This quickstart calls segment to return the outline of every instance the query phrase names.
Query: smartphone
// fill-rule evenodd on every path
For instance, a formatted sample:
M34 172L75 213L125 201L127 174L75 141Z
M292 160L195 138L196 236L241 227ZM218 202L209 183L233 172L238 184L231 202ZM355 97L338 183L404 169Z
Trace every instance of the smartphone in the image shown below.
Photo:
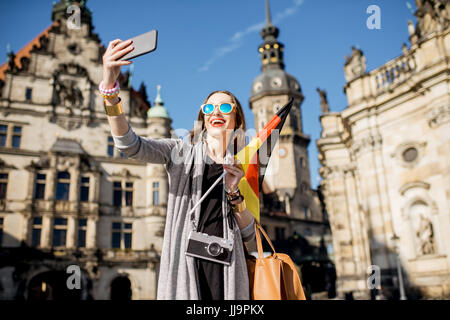
M132 42L132 46L135 48L130 52L119 58L119 60L126 61L140 56L151 52L156 50L157 44L157 30L151 30L151 31L144 33L133 38L131 38Z

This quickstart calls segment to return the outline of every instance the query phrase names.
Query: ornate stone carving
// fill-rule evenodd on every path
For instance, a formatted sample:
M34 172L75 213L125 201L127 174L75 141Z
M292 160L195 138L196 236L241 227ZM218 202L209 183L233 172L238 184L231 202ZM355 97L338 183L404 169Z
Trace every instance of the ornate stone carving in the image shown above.
M433 108L427 115L428 124L431 128L435 128L439 126L444 123L448 122L450 119L450 104L439 107L435 108Z
M32 160L30 164L24 168L27 170L34 170L39 169L50 168L50 160L47 156L43 156L36 162Z
M140 176L136 175L133 175L128 169L124 168L119 172L116 172L111 174L111 176L116 177L118 177L128 179L140 179Z
M450 26L450 2L447 0L416 0L417 11L414 13L418 20L417 26L415 31L419 38L423 37L432 32L436 31L440 31L444 30Z
M362 51L356 47L352 46L352 52L350 57L344 56L346 61L344 66L344 70L346 81L348 82L365 74L366 72L366 59Z
M417 239L418 237L419 247L419 252L423 255L434 254L435 252L434 239L433 226L430 220L425 217L422 214L420 217L420 223L419 228L416 233Z
M0 169L8 169L13 170L18 169L13 165L8 164L2 159L0 159Z
M74 167L77 163L77 161L72 157L58 157L56 167L58 171L67 171L72 167Z
M82 106L84 99L81 91L78 87L77 83L75 81L68 79L62 80L57 80L55 84L56 94L57 100L57 104L63 105L71 110L70 108L77 108Z
M322 115L324 113L328 113L330 110L327 99L327 95L325 90L321 90L320 88L316 88L316 91L319 93L320 97L320 102Z
M373 149L381 146L382 142L382 136L378 134L374 135L369 135L367 136L354 141L350 149L352 153L357 154L364 151L368 149Z
M82 122L77 119L72 119L68 117L64 118L60 118L56 119L56 124L65 129L69 131L77 129L81 127L82 123Z

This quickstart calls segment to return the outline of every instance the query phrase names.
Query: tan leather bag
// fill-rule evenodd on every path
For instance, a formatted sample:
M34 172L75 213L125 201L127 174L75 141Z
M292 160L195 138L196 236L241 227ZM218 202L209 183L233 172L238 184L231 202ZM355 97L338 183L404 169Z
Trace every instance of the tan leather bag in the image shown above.
M247 266L249 278L250 290L250 300L306 300L301 281L296 268L293 262L289 256L285 254L276 252L272 243L266 233L260 225L255 222L255 229L258 253L258 258L249 255L244 243L244 248L246 255ZM263 250L260 232L262 233L273 250L273 254L265 258L263 256Z

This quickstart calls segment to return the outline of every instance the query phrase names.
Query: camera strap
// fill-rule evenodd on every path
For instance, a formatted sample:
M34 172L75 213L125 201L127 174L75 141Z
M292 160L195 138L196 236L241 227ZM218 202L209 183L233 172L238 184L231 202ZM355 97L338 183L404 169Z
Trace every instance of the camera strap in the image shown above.
M226 172L224 171L221 175L213 184L205 193L200 199L194 206L188 214L189 215L190 215L191 222L193 226L194 229L192 230L197 230L197 227L195 223L195 210L203 201L214 188L223 178L225 176Z
M214 188L224 177L226 173L225 169L224 171L220 176L211 186L199 200L189 212L188 215L190 218L193 228L193 230L197 230L198 227L195 222L195 210L203 201ZM237 132L238 131L234 130L230 138L230 142L227 147L226 154L224 161L226 161L227 157L232 156L234 161L234 156L232 155L236 154L237 150L237 143L236 145L235 140L237 137ZM203 156L203 160L206 164L206 151ZM230 152L233 147L234 151L235 152ZM192 173L192 167L191 169L191 175ZM228 211L226 215L229 215Z

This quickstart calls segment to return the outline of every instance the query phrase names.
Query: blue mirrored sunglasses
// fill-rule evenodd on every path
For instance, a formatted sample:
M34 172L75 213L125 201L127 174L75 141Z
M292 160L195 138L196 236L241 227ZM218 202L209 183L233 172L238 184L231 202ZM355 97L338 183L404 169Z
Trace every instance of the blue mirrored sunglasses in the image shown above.
M234 108L234 104L232 103L223 103L219 105L209 103L207 104L202 104L201 107L202 112L206 115L212 114L217 106L218 108L219 106L219 111L223 114L228 114L232 112Z

